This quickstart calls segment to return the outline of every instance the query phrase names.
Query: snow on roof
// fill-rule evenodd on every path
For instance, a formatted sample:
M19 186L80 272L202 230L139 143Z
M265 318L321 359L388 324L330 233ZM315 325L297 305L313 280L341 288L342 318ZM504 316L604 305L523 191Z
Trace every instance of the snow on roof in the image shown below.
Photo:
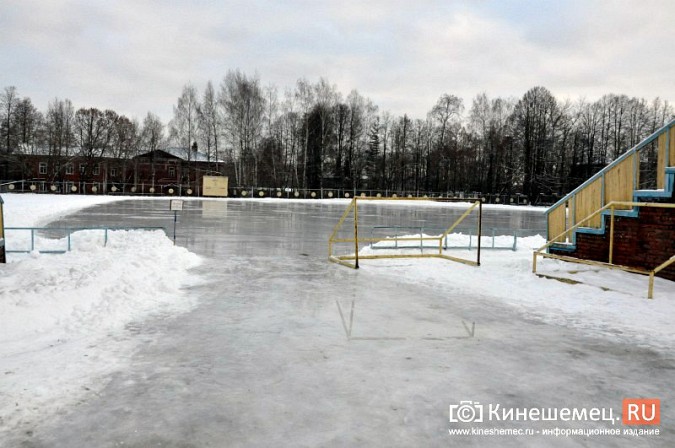
M197 162L222 162L222 160L216 160L214 157L210 160L206 154L202 152L198 151L192 151L189 155L189 160ZM174 156L186 161L188 160L188 151L186 148L174 147L165 148L164 151Z

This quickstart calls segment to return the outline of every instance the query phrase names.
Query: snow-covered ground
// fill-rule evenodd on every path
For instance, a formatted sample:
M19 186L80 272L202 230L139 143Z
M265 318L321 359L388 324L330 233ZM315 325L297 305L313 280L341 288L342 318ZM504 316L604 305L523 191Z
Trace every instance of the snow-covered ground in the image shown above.
M48 413L72 404L86 394L103 386L103 376L119 367L135 348L128 343L111 343L125 326L159 313L175 314L191 309L196 302L181 292L182 287L191 280L187 270L199 264L199 257L173 244L161 230L147 231L133 230L129 231L111 231L104 248L102 231L81 231L72 235L72 251L61 255L41 255L35 252L29 255L8 254L9 263L0 267L0 432L18 419L29 418L38 411ZM99 196L3 195L6 227L36 226L88 206L112 201L118 198ZM38 246L66 247L65 241L48 241L38 237Z
M537 273L544 276L568 279L569 283L532 274L532 252L547 243L543 236L519 237L516 251L482 251L480 268L454 263L438 259L403 259L367 260L363 262L366 269L377 269L380 275L398 279L409 278L416 282L428 284L447 292L468 291L512 306L522 313L550 323L574 327L592 334L668 350L675 348L675 333L672 328L675 317L675 283L661 278L655 278L654 300L647 300L648 277L616 270L539 258ZM420 253L419 249L393 250L390 240L377 243L378 250L368 247L359 252L365 255ZM466 259L475 259L475 251L449 250L444 253ZM448 246L467 245L467 236L455 235L448 240ZM513 236L497 237L496 247L513 246ZM491 238L483 237L483 245L491 244ZM415 238L420 234L406 236Z

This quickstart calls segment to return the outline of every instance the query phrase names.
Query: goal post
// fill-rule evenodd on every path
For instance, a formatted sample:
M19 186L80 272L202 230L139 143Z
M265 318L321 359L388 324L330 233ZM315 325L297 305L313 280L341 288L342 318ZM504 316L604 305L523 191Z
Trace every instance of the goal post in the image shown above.
M394 198L372 197L354 197L335 226L329 238L328 247L329 261L355 269L359 269L359 260L378 259L422 258L439 258L462 263L473 266L480 266L482 223L482 201L478 199L474 200L443 198ZM359 203L377 201L433 201L431 202L466 204L467 209L438 235L425 235L421 226L419 235L406 235L393 238L389 236L365 237L359 235ZM448 236L471 215L475 215L475 232L477 241L475 258L465 258L455 253L450 254L447 245ZM367 244L372 245L385 244L384 249L397 249L385 254L360 253L360 244ZM353 252L341 255L335 254L335 248L338 244L353 248ZM418 242L420 246L399 246L400 242ZM406 249L417 248L421 249L419 253L406 253ZM414 228L395 226L397 233L399 228ZM395 246L385 245L393 242ZM431 241L431 245L424 244Z

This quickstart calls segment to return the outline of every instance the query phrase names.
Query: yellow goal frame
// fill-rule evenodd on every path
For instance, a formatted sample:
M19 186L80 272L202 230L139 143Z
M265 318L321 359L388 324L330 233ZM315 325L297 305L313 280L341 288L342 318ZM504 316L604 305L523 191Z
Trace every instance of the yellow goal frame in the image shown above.
M329 261L354 269L359 269L359 260L368 259L426 258L439 258L462 263L473 266L480 266L482 223L482 200L478 199L474 200L443 198L402 198L366 197L354 197L334 228L328 243L328 249ZM409 237L397 238L397 241L438 241L438 252L413 254L369 255L359 255L359 243L375 243L387 240L387 237L379 238L359 238L358 203L362 201L422 201L445 202L456 202L469 203L468 209L449 227L439 237ZM443 239L455 229L474 209L478 209L477 238L476 260L466 259L443 254ZM354 220L353 237L349 238L337 238L338 233L343 227L346 220L353 213ZM340 243L354 243L354 254L346 255L337 255L333 254L334 245Z

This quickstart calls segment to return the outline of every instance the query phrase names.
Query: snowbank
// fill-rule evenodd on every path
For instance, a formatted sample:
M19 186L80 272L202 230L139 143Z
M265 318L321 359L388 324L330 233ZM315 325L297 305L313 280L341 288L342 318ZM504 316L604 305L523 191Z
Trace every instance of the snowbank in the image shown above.
M107 375L126 364L139 343L122 330L150 316L171 316L190 310L196 304L182 289L197 279L188 272L200 263L200 257L174 245L161 230L147 231L109 231L107 245L103 245L102 231L83 231L72 234L72 251L61 255L9 255L9 264L0 265L0 408L0 433L13 424L63 409L103 387ZM34 195L4 195L7 226L33 226L91 205L123 199L119 197ZM42 248L65 248L66 241L38 238L37 245Z
M175 247L162 230L154 231L110 231L107 247L102 247L100 232L75 232L73 240L73 250L62 255L35 255L0 267L2 282L0 289L0 353L4 355L17 353L35 346L37 336L53 340L69 337L72 332L89 334L122 328L126 323L146 317L149 313L164 311L180 312L190 308L192 304L182 299L180 287L187 279L187 270L199 263L199 257L182 248Z

